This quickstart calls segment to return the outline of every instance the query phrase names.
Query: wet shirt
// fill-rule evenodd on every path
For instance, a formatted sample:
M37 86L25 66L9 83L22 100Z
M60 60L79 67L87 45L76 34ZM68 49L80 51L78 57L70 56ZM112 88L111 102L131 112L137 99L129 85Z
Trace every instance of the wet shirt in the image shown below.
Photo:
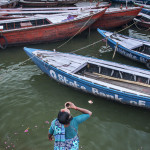
M74 138L77 134L78 130L78 125L87 120L90 116L89 114L81 114L81 115L74 117L73 118L71 121L69 126L65 128L65 138L68 139ZM49 130L49 133L52 134L54 133L54 130L52 129L52 125Z

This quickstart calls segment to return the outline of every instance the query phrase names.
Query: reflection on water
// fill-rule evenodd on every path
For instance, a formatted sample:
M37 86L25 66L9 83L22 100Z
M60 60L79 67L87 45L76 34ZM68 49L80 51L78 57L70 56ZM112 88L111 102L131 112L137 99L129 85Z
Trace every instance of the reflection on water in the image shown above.
M140 39L145 40L150 42L150 31L147 31L147 33L139 33L138 31L131 29L127 30L129 31L129 36L131 37Z

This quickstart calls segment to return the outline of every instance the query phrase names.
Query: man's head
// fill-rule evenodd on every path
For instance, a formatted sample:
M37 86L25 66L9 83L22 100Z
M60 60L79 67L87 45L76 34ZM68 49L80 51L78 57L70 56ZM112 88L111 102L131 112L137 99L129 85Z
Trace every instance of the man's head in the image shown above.
M60 123L66 125L70 124L71 119L72 121L72 116L70 114L70 110L66 108L65 109L61 109L58 114L58 119Z

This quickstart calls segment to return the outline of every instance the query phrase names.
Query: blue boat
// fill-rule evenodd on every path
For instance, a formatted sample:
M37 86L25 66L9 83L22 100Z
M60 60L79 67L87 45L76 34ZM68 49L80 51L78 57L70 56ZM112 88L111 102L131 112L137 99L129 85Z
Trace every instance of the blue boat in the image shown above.
M121 102L121 103L133 105L146 108L150 108L150 71L142 69L121 64L100 59L67 53L37 49L27 48L25 47L24 49L27 54L38 67L45 73L53 79L61 83L79 90L93 94L97 96L104 97L110 100Z
M150 9L148 9L142 8L141 12L139 13L143 13L150 16Z
M150 42L133 38L119 34L114 33L103 30L97 29L97 30L103 37L107 39L108 44L115 50L122 55L127 57L133 60L143 63L147 66L148 69L150 69Z

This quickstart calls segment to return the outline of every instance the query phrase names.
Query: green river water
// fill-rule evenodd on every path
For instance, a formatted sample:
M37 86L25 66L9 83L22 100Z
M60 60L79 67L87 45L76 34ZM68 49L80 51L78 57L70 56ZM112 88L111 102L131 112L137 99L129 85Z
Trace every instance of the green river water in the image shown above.
M87 121L79 126L80 145L80 149L87 150L150 150L150 111L148 110L121 104L75 90L71 88L58 83L50 78L45 74L31 61L29 61L18 67L16 66L29 58L28 57L23 50L23 46L18 47L12 47L0 51L0 150L10 149L13 150L53 150L53 142L49 142L47 135L49 126L48 122L51 122L57 115L59 109L63 108L66 101L71 101L80 107L86 108L92 111L93 113L92 117ZM112 60L113 51L110 47L106 48L105 43L101 42L76 53L77 54L89 56L140 67L146 69L144 65L141 64L128 59L118 54L116 54L114 59ZM57 51L70 52L102 39L95 29L95 31L86 31L76 37ZM140 30L133 26L129 29L123 30L122 34L150 41L150 31ZM66 42L61 40L61 42L45 44L27 45L29 47L51 50ZM71 112L73 116L79 115L80 113L73 110ZM94 104L89 104L87 100L92 100ZM29 132L25 133L23 132L29 127ZM120 29L115 30L119 31Z

